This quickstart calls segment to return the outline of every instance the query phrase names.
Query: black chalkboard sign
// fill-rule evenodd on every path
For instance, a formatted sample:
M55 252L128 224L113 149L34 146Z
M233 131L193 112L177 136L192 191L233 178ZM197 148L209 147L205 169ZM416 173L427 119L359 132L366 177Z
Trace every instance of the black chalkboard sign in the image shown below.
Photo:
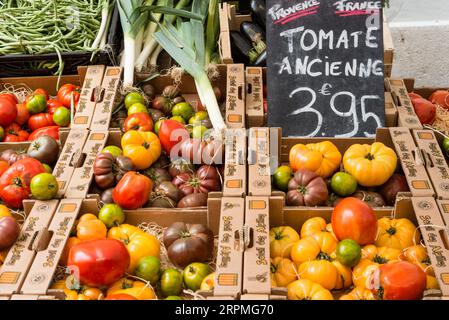
M374 137L377 128L385 125L384 96L383 38L382 1L340 0L267 0L268 92L268 125L275 127L282 127L284 136L355 137Z

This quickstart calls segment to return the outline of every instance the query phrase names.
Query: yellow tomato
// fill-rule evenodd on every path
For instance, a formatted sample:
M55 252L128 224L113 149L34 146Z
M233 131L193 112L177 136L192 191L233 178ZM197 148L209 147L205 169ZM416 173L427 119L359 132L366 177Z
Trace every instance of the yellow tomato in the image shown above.
M77 238L82 241L103 239L106 238L107 229L103 222L97 218L97 216L90 214L85 214L80 217L76 230L77 230Z
M271 273L271 281L272 287L286 287L290 283L294 281L298 278L295 264L289 259L280 257L275 258L271 259L270 269Z
M215 273L210 273L212 274L207 275L203 280L200 287L200 290L205 291L213 290L215 283Z
M432 290L430 289L438 290L440 289L439 286L438 282L435 276L426 275L426 290Z
M295 281L291 283L287 286L288 293L287 294L289 300L333 300L333 297L330 291L324 288L320 285L309 280L305 279L301 279Z
M308 145L298 144L292 147L289 154L289 160L291 168L295 171L302 169L313 171L318 175L324 178L331 176L337 169L340 165L342 157L337 147L331 141L325 141L323 142L307 144Z
M63 290L65 295L65 300L102 300L104 297L103 293L100 289L91 287L84 286L78 287L71 287L76 285L76 282L72 276L69 276L68 278L56 281L49 289ZM69 287L66 285L69 284Z
M291 251L291 259L298 265L304 262L314 260L318 258L329 259L335 250L337 245L337 241L331 233L325 232L320 232L312 234L311 236L309 236L301 239L293 244Z
M420 233L413 223L409 220L405 218L399 219L392 219L385 217L378 220L378 235L375 241L376 246L384 246L401 250L419 243L420 237Z
M345 266L335 259L332 263L335 266L337 270L337 281L334 289L338 290L343 289L349 288L352 284L352 273L351 268Z
M269 233L270 239L270 255L272 258L279 257L284 257L288 258L290 255L291 249L294 243L300 239L298 233L292 228L288 226L282 226L280 227L276 227L271 229Z
M134 165L137 170L143 170L148 168L160 157L161 153L161 144L159 139L155 133L151 132L147 132L131 130L124 134L121 140L121 143L123 151L123 155L129 157L132 161Z
M376 142L371 145L365 144L355 144L348 148L343 157L343 162L345 170L355 178L360 185L367 187L373 187L382 185L390 178L396 169L397 161L397 156L394 150L379 142Z
M298 273L301 279L307 279L312 281L318 284L329 290L335 289L337 285L337 281L338 273L337 268L331 262L327 260L313 260L301 263L298 268Z
M157 299L155 294L153 290L149 285L144 282L130 279L126 278L122 278L110 286L107 292L107 296L115 294L127 294L132 296L139 300L152 300Z
M426 274L431 276L435 276L435 274L432 265L431 267L431 262L426 250L423 246L419 245L416 245L409 247L404 250L401 256L401 260L402 259L415 264L419 266Z
M3 217L8 217L12 216L9 209L4 205L0 205L0 218Z
M376 300L375 296L372 292L371 290L361 287L355 287L352 291L345 295L341 296L339 300Z
M376 271L378 269L379 265L371 260L367 259L362 259L353 269L352 277L353 283L356 287L366 288L370 287L369 283L373 280L373 275Z
M398 260L401 254L401 251L393 248L385 247L377 247L374 245L367 245L362 248L362 259L368 259L374 262L379 264L383 264Z
M151 256L159 257L160 251L160 244L156 237L147 233L143 231L137 227L127 224L123 224L119 226L111 228L108 233L108 238L115 239L122 241L126 247L130 255L130 264L128 272L132 273L137 265L138 262L142 257Z

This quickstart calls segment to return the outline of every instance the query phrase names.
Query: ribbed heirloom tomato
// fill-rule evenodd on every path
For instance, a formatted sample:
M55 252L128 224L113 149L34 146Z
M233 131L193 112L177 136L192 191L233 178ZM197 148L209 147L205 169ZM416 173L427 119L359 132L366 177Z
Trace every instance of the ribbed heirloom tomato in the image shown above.
M80 92L81 88L72 84L64 84L58 91L57 96L57 100L65 106L65 107L70 108L71 105L72 93L75 106L78 102L80 97Z
M142 207L149 199L149 195L152 189L153 185L152 180L142 174L132 171L128 171L123 177L113 190L113 201L121 207L121 208L129 210L134 210Z
M384 246L401 250L405 249L415 244L419 243L420 235L419 231L411 221L405 218L399 219L392 219L385 217L378 220L378 235L375 244L378 246Z
M118 295L129 295L133 297L138 300L152 300L157 298L152 288L144 282L136 280L126 278L122 278L110 286L107 292L107 297ZM126 300L131 300L130 298Z
M287 294L289 300L333 300L333 296L331 292L320 285L309 280L305 279L302 279L294 281L287 286L288 293Z
M47 126L49 127L44 127L40 128L30 134L28 138L29 141L33 141L39 137L41 136L45 136L46 135L51 137L57 141L59 141L59 126Z
M35 114L30 117L28 121L28 126L32 132L40 128L56 125L53 121L52 115L49 113L38 113L40 114Z
M332 229L334 233L339 240L350 239L354 240L360 245L372 244L375 241L377 232L377 219L372 208L361 200L350 197L344 199L337 204L333 211L331 220L332 224Z
M158 137L153 132L147 132L131 130L124 134L121 140L121 145L123 149L123 155L130 158L134 165L137 170L143 170L149 168L159 157L161 153L161 144Z
M14 123L5 128L5 131L6 135L4 139L4 142L22 142L26 141L30 137L29 136L28 132L22 129L18 124Z
M93 240L102 239L106 238L107 233L107 229L103 222L98 219L95 215L91 214L83 214L80 219L77 226L77 235L78 239L83 241L88 240Z
M142 112L140 113L136 113L131 115L127 117L124 123L124 131L126 132L131 130L144 131L153 131L153 121L149 114L147 113Z
M290 257L291 248L295 242L299 240L300 238L297 232L292 228L288 226L283 226L277 227L271 229L269 233L270 237L270 256L273 258L279 257L283 257L287 258Z

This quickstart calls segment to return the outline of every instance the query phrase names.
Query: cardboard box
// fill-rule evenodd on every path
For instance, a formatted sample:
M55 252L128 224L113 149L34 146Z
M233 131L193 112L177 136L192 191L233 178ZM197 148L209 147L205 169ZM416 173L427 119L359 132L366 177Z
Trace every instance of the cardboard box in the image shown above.
M403 79L386 79L386 87L389 92L391 92L394 101L398 112L398 126L402 127L406 127L412 129L422 129L422 126L416 114L415 114L413 106L409 97L406 85Z
M29 200L24 203L25 210L28 215L17 241L8 254L3 265L0 269L0 297L10 297L15 300L31 300L64 299L64 294L61 290L50 289L62 251L70 235L70 231L75 222L82 214L89 213L98 214L98 202L94 199L63 199L61 200L39 201ZM155 223L163 227L167 227L180 220L190 224L200 223L208 226L217 235L220 216L218 211L208 213L205 209L186 210L182 211L171 209L161 208L157 210L147 211L143 210L125 211L126 218L125 223L136 225L143 223Z
M375 139L365 138L353 138L349 139L343 138L306 138L284 137L279 132L277 144L281 147L276 160L271 160L272 165L274 162L276 167L289 162L289 152L293 146L300 143L304 144L321 142L327 140L333 142L343 156L345 152L352 144L371 144L376 141L381 142L387 146L395 150L398 157L398 162L407 180L411 194L415 197L438 196L443 198L447 197L443 185L440 188L441 180L439 173L433 172L431 176L426 169L426 165L416 142L417 137L407 128L401 128L397 127L393 128L378 128ZM429 140L419 141L422 144ZM434 142L431 148L436 149ZM388 207L381 210L390 210ZM276 143L271 139L271 144ZM281 130L277 129L272 128L272 130ZM437 163L441 163L440 159ZM437 171L433 168L432 171Z
M247 148L246 129L228 129L225 133L225 163L223 185L223 196L243 196L246 194L247 178L247 171L246 160Z
M264 102L263 88L264 84L264 69L259 67L246 67L246 113L247 123L249 128L254 127L259 127L264 126L265 123Z
M271 194L270 152L270 128L249 128L248 149L248 194L252 196L270 196Z

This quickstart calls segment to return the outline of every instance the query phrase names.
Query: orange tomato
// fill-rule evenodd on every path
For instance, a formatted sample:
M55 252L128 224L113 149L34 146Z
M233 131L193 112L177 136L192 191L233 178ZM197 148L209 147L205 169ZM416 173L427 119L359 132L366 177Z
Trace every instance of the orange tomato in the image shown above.
M105 239L107 234L107 229L103 222L98 219L95 215L91 214L84 214L80 219L77 226L77 235L78 239L83 241L88 240L92 240Z
M5 161L0 161L0 177L9 167L9 163Z
M77 244L81 242L81 240L76 237L70 237L67 241L67 242L61 255L59 263L62 266L66 266L70 249Z
M121 144L123 151L123 155L129 157L132 161L134 165L137 170L143 170L149 168L159 157L161 153L161 144L159 139L157 135L152 132L146 132L131 130L124 134L121 140Z

